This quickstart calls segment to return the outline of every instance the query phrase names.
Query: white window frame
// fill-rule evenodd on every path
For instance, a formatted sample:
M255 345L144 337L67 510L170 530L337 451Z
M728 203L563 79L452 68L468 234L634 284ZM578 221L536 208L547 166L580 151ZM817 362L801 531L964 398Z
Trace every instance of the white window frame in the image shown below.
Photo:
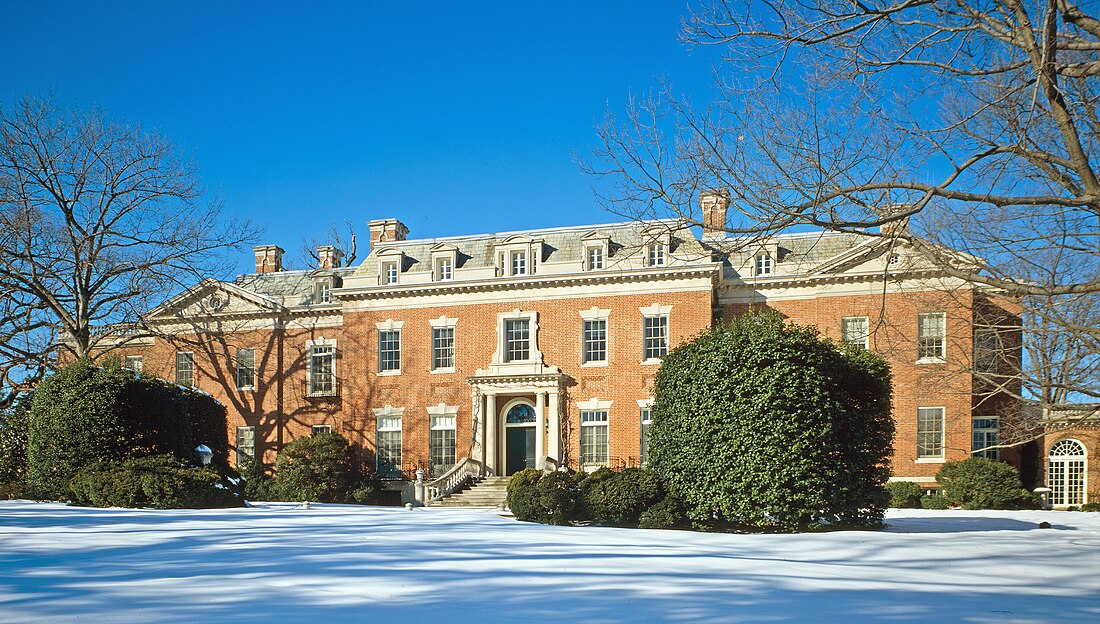
M922 406L917 408L916 435L916 443L917 463L945 463L946 438L946 411L944 406ZM921 431L922 412L938 410L938 431ZM922 448L927 448L930 444L921 436L934 436L938 434L939 439L938 444L939 454L922 453Z
M127 355L123 363L123 368L131 371L138 375L143 373L143 355Z
M647 244L646 253L646 265L650 267L662 267L667 266L667 256L668 244L662 241L653 241Z
M331 293L333 285L331 278L323 278L315 281L314 298L316 304L327 304L332 302Z
M248 391L256 389L256 373L255 348L238 348L236 352L235 365L236 363L236 385L238 390ZM251 367L242 367L242 353L250 353L251 361ZM242 384L242 371L247 370L251 379L251 383Z
M307 396L313 397L336 396L337 392L337 342L334 338L326 340L323 336L317 339L307 341L306 346L307 360L306 364L307 382ZM329 390L317 390L318 386L325 385L320 383L321 380L315 380L314 358L322 358L326 356L331 356L330 369L327 374L329 378Z
M236 466L241 466L242 457L248 457L257 462L256 453L256 441L255 437L256 431L256 427L252 426L236 426L235 443ZM251 453L246 453L242 452L241 442L242 438L242 432L251 432Z
M602 309L594 305L591 309L578 311L582 320L581 345L581 367L608 367L610 357L610 340L609 321L610 309ZM589 359L589 353L588 328L589 324L598 324L602 322L603 332L603 359Z
M841 318L841 338L842 342L862 347L865 351L869 349L869 317L865 316L850 316ZM849 323L862 323L862 329L861 336L854 339L848 335Z
M431 406L427 408L429 419L429 465L432 477L437 478L454 465L457 460L457 418L458 406L450 406L440 402L437 406ZM443 461L441 471L437 473L433 461L436 454L448 455L452 462L448 465ZM442 448L440 453L436 453L437 447L436 441L437 437L449 444L449 448ZM451 432L450 438L444 434L436 437L436 432L447 432Z
M972 457L983 457L994 460L1000 460L1000 448L987 448L999 445L999 416L993 415L991 416L972 416Z
M648 434L648 429L652 422L652 409L654 402L653 397L648 399L638 400L640 428L639 447L639 464L644 467L648 462L648 451L649 447Z
M196 388L195 378L194 353L190 351L177 351L175 357L175 384L191 388ZM186 371L186 375L189 379L184 384L181 373ZM184 363L188 364L185 368L180 365Z
M374 408L373 410L376 420L376 471L380 477L386 480L403 480L403 414L406 408L396 408L388 404L381 408ZM393 465L394 472L382 470L384 450L381 442L381 434L397 433L396 462L390 461L384 462L388 466ZM389 450L393 450L393 446L387 445ZM388 460L392 460L395 458L389 455Z
M671 347L671 328L670 315L672 306L662 306L655 303L650 306L639 308L642 318L641 330L642 342L642 365L659 365ZM660 320L664 320L664 343L663 348L651 349L649 342L651 338L647 336L647 325L650 320ZM664 351L659 357L652 356L655 351Z
M523 276L528 275L528 265L527 261L528 255L528 250L514 250L509 252L509 271L511 276Z
M755 255L754 260L754 275L759 276L768 276L772 275L774 267L774 260L771 255L771 254L765 251Z
M381 273L381 283L384 285L394 285L399 283L400 269L399 262L396 260L386 260L381 263L382 270Z
M1087 502L1088 492L1088 449L1080 440L1072 438L1061 438L1051 445L1046 457L1047 485L1051 490L1049 503L1053 506L1062 508ZM1059 450L1073 445L1080 449L1080 454L1055 453Z
M538 315L537 311L522 311L517 308L510 312L503 312L497 314L497 351L494 353L492 363L496 365L530 364L542 362L543 356L539 348L538 334L539 332ZM507 322L515 320L527 320L529 332L529 357L525 360L510 360L508 354Z
M311 436L315 436L321 433L332 433L332 426L327 424L315 424L311 426Z
M941 363L945 361L947 332L946 327L946 313L940 312L918 313L917 344L917 363ZM939 336L926 336L924 332L925 328L925 319L932 319L939 318ZM934 353L926 347L925 342L939 340L938 345L932 342L932 346L936 347Z
M435 276L435 281L452 281L454 277L454 258L450 256L446 256L444 257L437 257L434 262Z
M590 245L585 248L586 253L585 264L586 271L597 271L605 268L606 247L602 245Z
M610 412L613 401L602 401L594 397L588 401L578 402L579 421L580 425L579 444L581 469L590 472L610 463ZM586 450L590 451L589 456L592 456L591 449L586 449L586 432L598 427L603 429L603 446L602 453L603 461L599 461L599 453L596 454L595 461L587 461Z
M450 318L445 315L441 315L438 319L429 319L429 323L431 330L430 359L430 373L435 374L439 374L452 373L456 372L457 359L457 332L456 327L458 318ZM436 332L442 330L450 330L451 342L451 351L450 356L451 362L451 366L437 366L436 337Z
M401 374L403 358L402 330L404 322L387 319L386 321L375 323L377 332L376 335L376 364L377 376L395 376ZM383 369L384 360L383 343L384 334L396 333L397 341L397 346L396 350L397 358L397 368Z

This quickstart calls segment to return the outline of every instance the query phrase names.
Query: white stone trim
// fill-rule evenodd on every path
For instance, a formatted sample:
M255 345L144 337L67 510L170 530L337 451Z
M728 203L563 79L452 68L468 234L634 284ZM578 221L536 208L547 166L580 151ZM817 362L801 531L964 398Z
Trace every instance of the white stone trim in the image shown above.
M459 409L457 405L453 406L445 404L444 402L441 402L437 405L429 406L425 409L429 415L456 415Z
M651 408L656 400L652 397L649 398L637 400L637 404L639 408Z
M611 309L602 309L597 306L593 306L591 309L577 311L582 320L607 320L611 312Z
M673 306L670 305L666 306L662 306L657 303L654 303L649 306L638 308L641 314L649 317L663 315L669 315Z
M928 457L926 458L918 458L914 460L914 463L921 464L939 464L946 463L946 459L942 457Z
M389 318L383 322L376 322L375 324L378 331L386 331L401 330L405 321L395 321Z
M537 311L524 311L517 308L509 312L502 312L497 314L497 348L492 357L492 364L500 366L531 364L541 364L543 360L543 355L539 348L538 338L539 328ZM524 320L529 320L530 348L530 356L527 360L505 362L506 347L505 320Z
M609 411L613 403L612 400L602 401L595 397L594 397L586 401L580 401L576 403L579 410L590 411Z
M904 482L927 483L936 483L935 476L918 476L914 477L898 476L893 476L888 478L888 482Z
M322 336L316 338L307 340L306 343L307 349L315 346L322 347L330 347L337 348L337 339L333 338L327 339Z
M402 417L405 410L405 407L395 407L390 404L386 404L383 408L373 408L374 417Z
M436 319L429 319L429 324L431 328L452 328L456 327L458 319L447 317L446 315L442 315Z

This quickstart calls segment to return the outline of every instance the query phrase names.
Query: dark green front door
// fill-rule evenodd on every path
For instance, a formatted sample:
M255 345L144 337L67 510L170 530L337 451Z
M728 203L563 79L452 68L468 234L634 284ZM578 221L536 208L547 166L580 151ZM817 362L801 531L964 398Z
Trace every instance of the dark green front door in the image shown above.
M508 427L506 435L506 473L510 475L526 468L535 468L535 427Z

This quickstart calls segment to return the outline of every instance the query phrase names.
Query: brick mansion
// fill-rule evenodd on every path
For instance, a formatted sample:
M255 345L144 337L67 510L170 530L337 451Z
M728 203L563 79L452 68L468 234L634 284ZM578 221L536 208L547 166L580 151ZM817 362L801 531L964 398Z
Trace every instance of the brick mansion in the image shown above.
M823 335L882 353L893 368L896 429L892 477L934 486L934 475L945 461L966 458L975 451L1019 464L1038 461L1015 449L981 449L998 444L998 420L1008 400L981 390L974 367L999 365L981 352L991 338L976 330L978 316L995 316L999 327L1013 324L1013 313L967 283L944 275L890 237L822 232L787 234L745 242L719 232L729 201L720 193L704 193L700 201L705 225L699 233L678 221L655 220L416 240L396 218L370 221L370 253L356 266L345 266L336 247L319 247L316 269L285 271L279 246L255 247L255 272L227 282L207 279L152 311L145 320L159 332L118 348L125 365L208 392L228 407L230 442L238 460L247 455L271 464L277 451L294 438L332 430L374 452L381 477L409 481L418 468L435 480L462 466L476 465L483 474L508 475L527 467L585 469L644 465L654 377L666 352L722 320L755 308L772 308L796 323L816 326Z

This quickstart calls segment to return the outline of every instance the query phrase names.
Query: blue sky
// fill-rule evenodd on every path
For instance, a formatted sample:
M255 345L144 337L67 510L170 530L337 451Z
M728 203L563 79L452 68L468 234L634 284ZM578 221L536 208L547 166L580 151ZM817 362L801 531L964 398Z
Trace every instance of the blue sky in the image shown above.
M675 41L685 2L559 2L532 8L516 3L180 3L112 3L110 8L74 3L9 3L0 26L0 58L19 59L0 72L0 99L52 91L60 101L105 107L111 114L158 128L196 159L206 188L220 196L229 212L253 218L268 229L261 242L279 244L294 256L304 235L322 232L330 222L353 221L364 231L367 219L397 217L409 226L413 237L427 237L611 221L617 218L599 209L591 188L599 181L581 174L573 156L587 154L597 142L595 130L607 107L620 112L630 91L647 92L658 76L669 76L683 92L704 97L710 88L714 49L692 50ZM252 264L244 253L242 271Z

